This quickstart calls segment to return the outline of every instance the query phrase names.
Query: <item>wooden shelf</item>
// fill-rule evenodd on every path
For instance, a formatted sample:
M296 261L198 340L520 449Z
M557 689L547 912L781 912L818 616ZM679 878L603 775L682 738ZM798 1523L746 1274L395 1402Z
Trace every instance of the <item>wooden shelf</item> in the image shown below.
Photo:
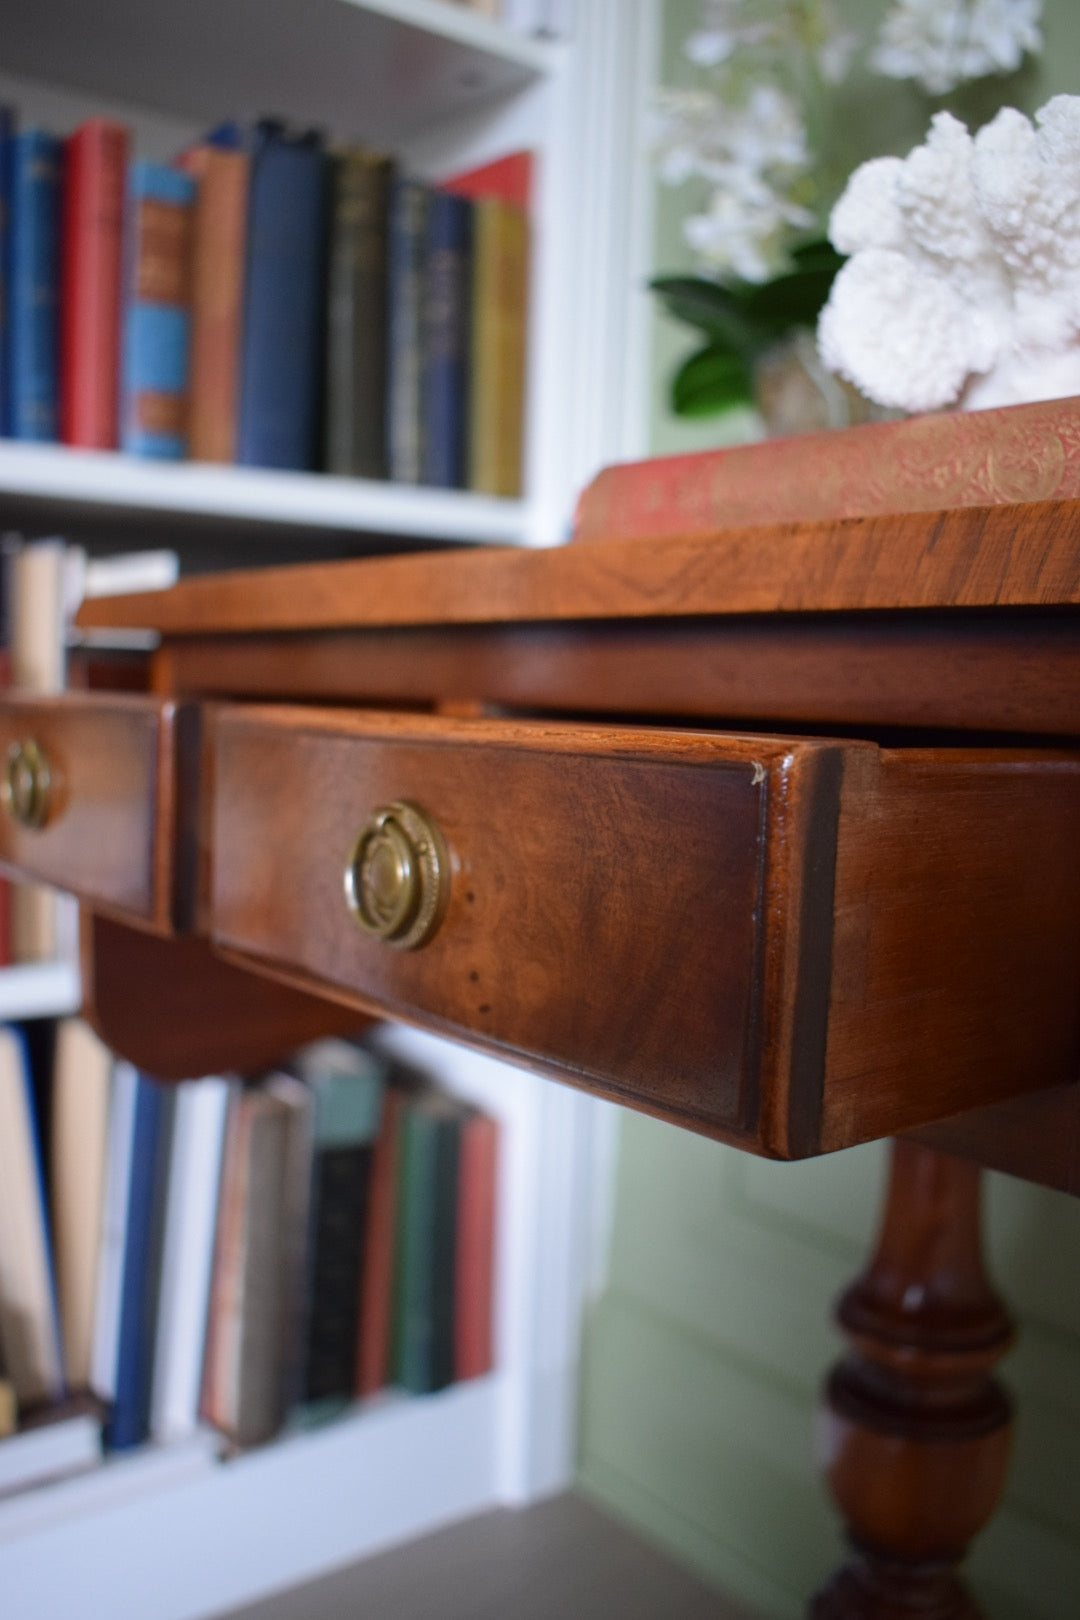
M77 451L58 446L8 442L0 443L0 518L16 526L35 510L51 524L63 527L66 512L73 516L126 514L199 516L228 522L317 529L457 542L529 544L532 514L526 502L375 481L184 462L153 462L116 453Z
M393 145L424 128L507 96L546 75L561 54L557 46L529 39L448 0L184 0L184 4L145 4L145 0L103 0L93 7L75 0L7 0L4 10L4 71L210 125L228 117L244 120L275 114L332 131L335 135Z
M66 962L47 962L0 968L0 1021L40 1017L57 1017L70 1015L78 1011L81 1004L80 976L75 964Z

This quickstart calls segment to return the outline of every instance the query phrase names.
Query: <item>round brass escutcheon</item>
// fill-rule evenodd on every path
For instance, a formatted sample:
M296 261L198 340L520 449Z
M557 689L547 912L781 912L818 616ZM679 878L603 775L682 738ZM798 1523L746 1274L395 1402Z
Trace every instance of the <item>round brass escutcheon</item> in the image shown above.
M403 801L373 811L359 833L347 863L344 878L345 896L354 919L367 934L401 949L416 949L432 937L444 914L449 887L449 864L445 846L436 825L416 807Z
M51 803L52 773L48 758L43 748L32 738L21 743L15 742L10 745L7 754L2 785L3 804L15 821L26 828L39 829L45 826L49 818Z

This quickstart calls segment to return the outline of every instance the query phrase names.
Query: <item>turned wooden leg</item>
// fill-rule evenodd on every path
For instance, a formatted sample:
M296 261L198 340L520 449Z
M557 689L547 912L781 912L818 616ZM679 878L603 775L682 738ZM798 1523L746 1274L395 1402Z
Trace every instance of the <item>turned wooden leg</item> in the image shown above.
M869 1267L840 1300L837 1318L854 1348L829 1377L821 1426L821 1459L827 1482L848 1523L853 1557L811 1603L812 1620L978 1620L978 1611L955 1573L969 1543L993 1513L1005 1482L1011 1435L1011 1403L991 1371L1013 1341L1012 1324L988 1285L981 1258L978 1167L900 1139L894 1143L886 1205L878 1245Z

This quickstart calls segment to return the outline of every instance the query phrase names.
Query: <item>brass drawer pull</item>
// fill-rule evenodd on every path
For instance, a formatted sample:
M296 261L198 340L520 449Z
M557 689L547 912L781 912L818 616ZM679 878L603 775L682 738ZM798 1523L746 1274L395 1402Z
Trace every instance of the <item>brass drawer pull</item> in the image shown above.
M449 888L449 865L445 846L436 826L412 804L398 802L375 810L362 827L346 866L344 882L347 903L356 922L367 934L405 950L419 947L431 938L444 915Z
M32 738L21 743L13 742L8 749L1 791L4 807L22 827L37 829L44 827L49 819L51 804L52 774L48 757L42 747Z

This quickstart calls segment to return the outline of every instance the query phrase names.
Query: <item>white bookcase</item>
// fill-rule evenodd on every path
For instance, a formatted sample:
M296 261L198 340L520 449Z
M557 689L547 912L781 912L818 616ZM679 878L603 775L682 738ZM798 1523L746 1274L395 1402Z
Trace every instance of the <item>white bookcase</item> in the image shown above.
M271 112L395 152L413 172L433 179L526 147L536 155L524 499L516 501L303 474L136 462L122 456L0 442L0 526L63 533L67 522L135 523L152 546L156 520L175 543L184 523L287 539L289 560L303 558L303 534L332 531L357 552L391 538L550 545L567 538L575 494L603 462L640 452L644 446L647 234L643 115L654 58L657 0L578 0L576 34L567 42L532 41L448 0L102 0L92 7L61 0L6 0L0 51L0 100L61 133L95 113L125 118L143 155L166 158L222 117L248 118ZM612 1111L568 1089L428 1036L387 1025L385 1045L499 1116L503 1126L498 1214L497 1369L488 1377L424 1399L378 1398L322 1432L292 1436L232 1462L214 1462L206 1444L113 1459L92 1474L0 1503L0 1585L6 1613L64 1620L73 1612L119 1620L189 1620L212 1615L489 1506L526 1502L566 1485L572 1477L579 1326L603 1232ZM6 1016L70 1009L79 991L70 969L0 974L0 1006Z

